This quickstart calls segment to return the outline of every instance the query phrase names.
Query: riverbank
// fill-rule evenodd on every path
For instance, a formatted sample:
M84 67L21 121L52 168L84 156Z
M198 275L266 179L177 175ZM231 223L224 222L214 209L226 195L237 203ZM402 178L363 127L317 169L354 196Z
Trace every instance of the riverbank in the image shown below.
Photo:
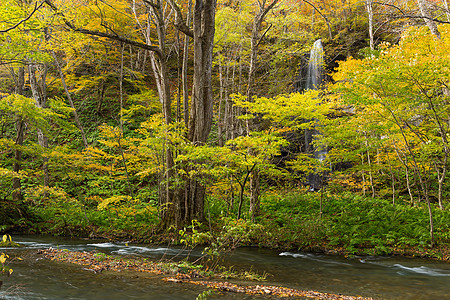
M142 243L163 244L170 245L183 243L190 247L202 245L219 254L224 251L231 251L238 246L254 246L285 251L303 251L345 255L396 255L431 258L450 262L450 211L432 207L434 222L434 246L430 247L431 243L428 212L425 203L416 203L412 205L399 199L394 205L391 200L366 197L351 193L331 194L326 193L282 192L265 193L261 200L261 213L253 221L244 213L242 219L236 220L232 211L223 206L214 206L220 202L213 199L208 200L207 216L202 223L196 222L182 229L173 227L162 231L158 225L157 212L154 207L148 206L137 208L130 214L130 208L112 207L107 210L99 210L95 207L73 207L74 203L61 201L51 205L31 207L31 213L36 217L22 228L25 232L69 236L96 238L107 238L113 240L129 240Z
M123 271L144 272L159 275L170 275L169 277L163 276L162 279L169 282L204 286L221 292L238 293L276 297L303 297L305 298L334 300L338 299L345 300L369 300L374 298L361 297L359 296L349 296L312 291L300 290L276 286L257 284L259 285L246 285L233 283L221 280L216 280L223 277L221 273L214 274L203 270L194 265L189 266L185 264L182 268L179 264L171 262L164 262L160 261L156 262L143 258L123 258L116 256L107 255L100 252L83 252L53 249L38 250L38 253L49 260L80 265L87 271L91 271L95 273L106 271L123 272Z
M362 196L348 193L338 194L322 194L318 193L300 194L291 192L280 196L276 194L266 196L262 201L263 214L258 221L264 227L257 235L257 244L264 247L282 249L318 252L345 255L398 255L412 257L422 257L431 258L443 261L450 261L450 211L438 209L434 205L432 209L434 225L434 245L431 246L429 219L426 203L417 203L413 205L399 200L394 204L389 200Z

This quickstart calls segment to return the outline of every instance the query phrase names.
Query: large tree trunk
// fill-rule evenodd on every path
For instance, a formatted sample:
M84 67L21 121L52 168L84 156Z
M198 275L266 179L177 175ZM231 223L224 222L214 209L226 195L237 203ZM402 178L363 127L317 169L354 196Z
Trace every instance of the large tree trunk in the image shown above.
M213 46L215 27L215 18L216 0L197 0L194 7L193 20L194 50L194 64L193 91L191 104L189 128L189 139L195 144L202 144L206 143L212 124L213 110L212 77L212 62Z
M169 70L167 63L166 36L165 7L161 0L157 0L155 5L149 4L149 11L156 26L158 38L159 53L152 53L150 56L153 70L157 84L160 100L162 104L165 124L169 126L172 122L171 110L172 100L170 91ZM174 165L174 157L168 136L165 141L165 155L164 178L161 188L162 192L160 194L161 198L160 203L162 206L161 216L163 221L163 227L167 227L174 224L179 224L181 219L180 207L181 203L180 193L172 186L175 174ZM146 39L147 44L151 45L150 32L151 31L147 30Z
M197 0L194 6L193 15L193 27L194 69L192 95L189 122L189 130L188 139L195 145L200 145L205 144L211 129L213 116L212 71L212 60L215 25L215 18L216 0ZM185 187L187 199L180 201L180 208L184 204L184 210L180 210L178 214L184 217L184 222L187 223L194 219L200 220L204 220L204 209L205 187L194 180L188 180Z

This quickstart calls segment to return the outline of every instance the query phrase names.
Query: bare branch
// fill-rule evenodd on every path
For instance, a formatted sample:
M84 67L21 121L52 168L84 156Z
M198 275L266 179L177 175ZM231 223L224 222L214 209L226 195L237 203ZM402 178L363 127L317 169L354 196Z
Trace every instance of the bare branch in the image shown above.
M392 7L398 10L403 14L405 14L403 10L397 6L393 5L393 4L378 2L373 2L373 4L377 4L387 6Z
M149 5L154 8L159 9L160 7L160 5L156 3L155 3L152 1L147 0L143 0L143 2Z
M446 24L450 24L450 22L449 21L445 21L430 17L424 16L412 15L408 15L404 14L399 16L394 16L391 18L398 19L406 18L413 19L425 19L433 21L439 23Z
M330 27L328 18L323 14L322 13L315 5L310 2L306 0L302 0L306 3L313 7L315 11L316 11L323 17L326 22L328 29L330 41L332 38L332 34L331 27Z
M259 45L264 37L271 28L272 28L273 24L270 24L269 26L261 36L259 40L256 45L257 46Z
M372 2L375 4L392 7L398 10L398 11L402 14L398 16L394 16L391 18L398 19L404 18L415 19L424 19L433 21L438 23L449 24L450 24L450 22L448 21L444 21L434 18L425 16L415 15L407 15L402 9L397 6L391 4L379 2Z
M186 23L183 18L180 8L175 2L174 0L168 0L168 1L172 8L175 12L175 21L174 26L180 31L192 38L194 37L193 31L186 25ZM146 2L149 0L143 0Z
M0 33L5 33L10 31L16 28L28 20L33 16L35 12L41 8L45 2L44 0L41 4L38 5L38 2L35 3L35 6L32 12L25 18L20 21L16 24L9 28L4 30L0 30Z
M79 32L88 35L94 36L103 37L137 47L143 49L151 51L155 53L161 57L162 54L160 48L155 46L145 44L141 42L135 41L119 35L96 31L77 27L69 21L67 19L50 0L43 0L48 5L58 14L62 17L67 27L76 32Z

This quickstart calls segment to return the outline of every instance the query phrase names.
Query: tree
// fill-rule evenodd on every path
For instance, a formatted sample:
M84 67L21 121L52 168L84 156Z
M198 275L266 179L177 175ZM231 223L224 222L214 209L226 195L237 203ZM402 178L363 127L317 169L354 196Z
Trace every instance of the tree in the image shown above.
M12 74L15 81L15 92L22 96L25 77L23 65L28 65L28 76L33 97L37 107L43 108L47 108L47 94L46 83L47 67L45 63L49 58L43 50L47 41L47 30L46 23L39 18L38 11L43 5L36 3L33 8L31 5L23 5L10 1L6 1L0 8L0 12L2 16L10 18L14 25L6 23L9 27L1 31L0 39L4 48L0 51L4 53L2 60L11 66ZM19 115L16 126L17 132L17 141L20 146L23 142L23 121ZM48 140L40 127L37 131L39 145L44 148L48 148ZM49 186L48 160L45 154L43 156L44 185ZM16 150L16 155L17 163L14 169L20 170L20 165L21 155L20 150ZM19 178L15 178L13 185L17 191L20 187ZM40 78L36 77L37 64L40 71ZM17 77L14 71L14 67L19 65ZM20 21L16 20L23 17Z
M447 137L449 116L447 110L448 96L443 92L447 87L447 82L442 78L449 78L447 52L449 38L448 25L443 25L438 28L441 33L441 39L437 40L424 27L412 28L405 32L399 45L385 48L380 56L361 60L350 59L341 65L335 79L341 82L337 85L345 100L355 105L367 105L380 104L377 112L384 119L395 125L396 130L405 146L405 152L421 187L421 193L427 204L429 215L430 236L431 244L434 244L432 207L430 196L430 178L432 170L436 170L438 181L438 200L442 208L442 192L447 170L449 145ZM384 132L378 136L391 136L392 132Z
M176 24L185 33L194 38L194 63L193 92L190 112L188 136L192 143L197 144L205 143L211 129L213 113L212 109L213 105L211 80L212 66L212 56L216 1L212 0L196 1L193 13L193 29L188 28L184 22ZM150 45L151 41L148 35L144 35L147 42L143 43L133 37L128 37L113 29L114 23L102 22L105 31L101 31L96 28L90 29L78 26L67 19L50 0L45 0L47 4L62 17L63 23L71 30L93 36L106 38L151 51L157 56L152 58L157 81L158 89L163 104L163 108L166 124L171 124L171 98L168 79L167 57L165 44L167 21L166 17L169 13L163 1L142 1L147 5L156 27L158 38L158 46ZM164 219L165 224L179 224L185 219L187 223L194 218L203 219L204 188L195 183L188 184L189 193L181 193L166 185L166 191L165 202L169 207ZM174 175L172 152L166 152L166 181L168 185ZM176 3L170 0L170 5L175 12L178 20L182 20L181 10ZM135 5L133 7L137 21ZM141 31L146 27L140 25Z
M195 2L193 10L193 27L192 31L194 55L194 71L188 133L188 139L195 145L202 145L206 143L211 129L213 117L212 69L212 63L215 27L215 20L216 0L199 0ZM184 199L180 197L180 201L175 205L180 208L176 209L176 218L184 217L184 223L194 219L203 220L205 188L196 181L186 183L186 190ZM176 13L176 24L179 29L187 35L191 35L191 31L188 30L180 9L173 0L169 0Z

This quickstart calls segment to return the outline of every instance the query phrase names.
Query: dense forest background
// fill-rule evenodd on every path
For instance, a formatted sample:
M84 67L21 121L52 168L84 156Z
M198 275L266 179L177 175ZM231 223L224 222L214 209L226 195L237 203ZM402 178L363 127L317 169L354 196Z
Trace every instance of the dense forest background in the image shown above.
M318 247L323 244L350 249L377 246L378 253L397 246L447 247L450 240L448 169L449 165L450 93L450 14L446 0L441 1L265 0L179 0L68 0L40 1L2 0L0 7L0 229L58 234L131 236L149 240L158 233L174 239L179 229L189 225L195 234L200 226L206 231L217 230L234 242L247 240L273 247ZM311 47L319 38L323 45L323 75L319 85L306 89ZM196 236L199 243L212 236Z

